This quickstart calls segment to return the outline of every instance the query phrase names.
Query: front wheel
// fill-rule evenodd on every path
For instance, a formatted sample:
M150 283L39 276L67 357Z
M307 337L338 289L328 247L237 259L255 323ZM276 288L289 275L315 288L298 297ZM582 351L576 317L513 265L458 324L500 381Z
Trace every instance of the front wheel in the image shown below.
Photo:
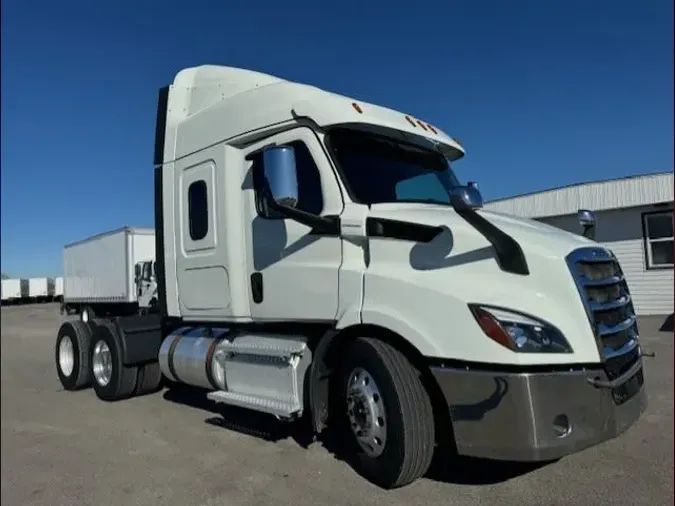
M348 440L352 448L352 464L359 473L377 485L389 489L400 487L411 483L426 473L433 457L435 445L434 417L431 401L421 381L420 374L403 354L391 345L373 338L359 338L348 345L342 356L343 361L338 378L338 395L334 412L339 416Z

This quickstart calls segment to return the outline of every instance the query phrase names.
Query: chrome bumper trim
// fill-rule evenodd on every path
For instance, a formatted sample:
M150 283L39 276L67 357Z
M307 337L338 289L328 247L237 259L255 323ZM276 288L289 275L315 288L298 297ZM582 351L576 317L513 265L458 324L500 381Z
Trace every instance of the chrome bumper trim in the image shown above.
M647 403L641 357L631 369L631 374L622 375L623 382L611 381L602 370L525 374L502 373L433 367L432 371L444 395L450 411L457 450L460 455L515 461L541 461L554 460L617 437L635 423L646 409Z

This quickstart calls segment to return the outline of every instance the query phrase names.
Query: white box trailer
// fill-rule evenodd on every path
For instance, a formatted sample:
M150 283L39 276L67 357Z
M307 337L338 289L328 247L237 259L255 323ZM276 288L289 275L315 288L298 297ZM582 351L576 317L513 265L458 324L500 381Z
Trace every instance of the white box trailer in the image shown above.
M52 297L54 293L54 278L40 277L38 278L30 278L28 281L28 297L33 300L40 302L45 301Z
M97 235L65 246L63 252L64 284L62 309L66 312L80 312L84 321L95 315L123 315L135 313L138 309L138 303L135 273L135 265L140 262L154 261L155 253L155 238L154 229L126 227Z
M18 279L3 279L1 283L1 297L3 302L12 302L17 301L23 298L22 293L21 287L22 283L20 282L23 280L16 278Z

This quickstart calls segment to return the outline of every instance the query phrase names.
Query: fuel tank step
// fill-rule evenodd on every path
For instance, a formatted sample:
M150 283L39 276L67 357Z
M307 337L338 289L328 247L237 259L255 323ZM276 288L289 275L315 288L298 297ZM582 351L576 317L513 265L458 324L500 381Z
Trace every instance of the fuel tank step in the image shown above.
M261 397L233 392L219 391L207 393L207 398L215 402L246 408L286 418L288 418L300 413L302 407L299 403Z

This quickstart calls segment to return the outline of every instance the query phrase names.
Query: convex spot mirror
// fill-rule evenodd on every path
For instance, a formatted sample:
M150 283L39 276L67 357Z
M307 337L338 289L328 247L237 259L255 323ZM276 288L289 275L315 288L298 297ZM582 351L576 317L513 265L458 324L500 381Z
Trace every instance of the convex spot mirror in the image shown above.
M453 188L450 195L452 204L456 211L461 211L478 209L483 207L483 199L476 182L471 182L466 186L461 186Z
M596 218L595 213L589 210L583 209L578 210L578 219L583 231L582 235L587 238L591 239L595 239L595 232Z
M297 172L295 156L293 148L289 146L272 146L263 150L263 159L264 173L268 186L271 198L278 204L293 208L298 204L298 193Z

